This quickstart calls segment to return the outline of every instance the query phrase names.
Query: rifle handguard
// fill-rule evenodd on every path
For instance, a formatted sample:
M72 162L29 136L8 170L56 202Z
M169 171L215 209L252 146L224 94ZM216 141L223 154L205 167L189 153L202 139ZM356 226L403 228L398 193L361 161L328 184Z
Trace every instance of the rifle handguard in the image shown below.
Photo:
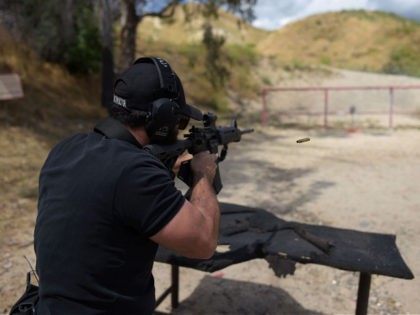
M177 157L182 154L185 150L194 155L203 151L209 151L210 153L217 154L219 150L219 146L223 146L217 162L218 163L225 159L227 152L228 144L232 142L240 142L243 134L252 133L254 129L246 129L240 130L236 120L232 121L231 126L225 127L216 127L217 116L211 113L203 114L203 128L199 128L194 126L189 130L189 134L183 136L187 139L175 141L176 143L169 145L153 144L144 146L144 149L148 151L162 161L166 161L172 158ZM193 176L189 161L186 161L181 164L177 177L185 183L191 188L193 184ZM217 167L213 185L216 194L220 192L223 186L221 180L219 168Z

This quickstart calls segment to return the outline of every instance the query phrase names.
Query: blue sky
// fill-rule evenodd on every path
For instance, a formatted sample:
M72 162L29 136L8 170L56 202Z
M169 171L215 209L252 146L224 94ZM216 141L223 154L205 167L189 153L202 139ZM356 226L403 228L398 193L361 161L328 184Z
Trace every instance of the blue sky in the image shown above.
M356 9L377 10L395 13L404 17L420 21L420 0L276 0L257 0L257 4L255 8L256 18L253 24L256 27L270 30L277 29L288 23L314 14L335 11L339 11L347 9Z

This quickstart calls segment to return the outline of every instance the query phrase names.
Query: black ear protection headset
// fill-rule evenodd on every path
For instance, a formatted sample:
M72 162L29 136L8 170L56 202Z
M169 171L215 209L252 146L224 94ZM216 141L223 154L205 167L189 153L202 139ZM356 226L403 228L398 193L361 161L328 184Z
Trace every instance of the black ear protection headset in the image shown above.
M185 128L188 123L188 118L179 114L181 109L178 103L174 101L179 95L179 88L177 83L176 76L167 62L161 58L143 57L136 60L133 64L144 63L153 63L156 67L160 84L160 90L165 94L169 96L168 98L160 98L153 101L150 105L145 121L145 128L149 137L154 141L159 142L166 141L178 124L180 130L181 129Z

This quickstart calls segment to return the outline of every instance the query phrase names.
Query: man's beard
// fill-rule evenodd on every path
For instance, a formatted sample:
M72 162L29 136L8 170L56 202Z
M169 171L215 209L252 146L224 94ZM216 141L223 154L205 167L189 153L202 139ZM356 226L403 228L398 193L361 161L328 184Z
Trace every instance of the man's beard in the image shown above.
M178 128L173 128L169 133L167 139L164 144L175 144L178 139L178 135L179 133Z
M177 127L173 128L172 128L165 139L160 139L157 141L153 141L153 138L151 142L152 143L154 143L162 145L171 145L176 143L178 139L178 137L179 131ZM171 176L174 177L175 176L172 171L174 165L178 157L179 156L175 156L162 161L166 168L171 172Z

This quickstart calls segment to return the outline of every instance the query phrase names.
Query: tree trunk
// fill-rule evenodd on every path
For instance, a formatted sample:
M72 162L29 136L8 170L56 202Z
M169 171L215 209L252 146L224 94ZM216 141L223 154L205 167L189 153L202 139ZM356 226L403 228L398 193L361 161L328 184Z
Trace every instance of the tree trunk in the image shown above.
M136 37L136 32L139 21L139 17L137 17L136 13L134 0L121 0L122 27L120 41L121 39L121 46L119 60L117 66L117 72L120 73L130 66L133 62L135 57Z
M64 2L64 9L61 8L59 12L61 13L62 29L61 28L62 34L62 39L64 47L70 47L71 44L73 39L74 33L73 9L73 0L65 0ZM56 7L63 5L62 3L58 3Z
M102 54L102 91L101 98L102 106L110 110L113 100L113 86L114 78L113 65L114 65L113 61L113 57L112 50L108 47L103 47Z
M112 14L110 6L110 0L101 0L99 3L99 13L101 25L103 49L102 47L102 87L101 102L104 107L110 109L113 99L114 64L113 59L113 53L112 18Z

